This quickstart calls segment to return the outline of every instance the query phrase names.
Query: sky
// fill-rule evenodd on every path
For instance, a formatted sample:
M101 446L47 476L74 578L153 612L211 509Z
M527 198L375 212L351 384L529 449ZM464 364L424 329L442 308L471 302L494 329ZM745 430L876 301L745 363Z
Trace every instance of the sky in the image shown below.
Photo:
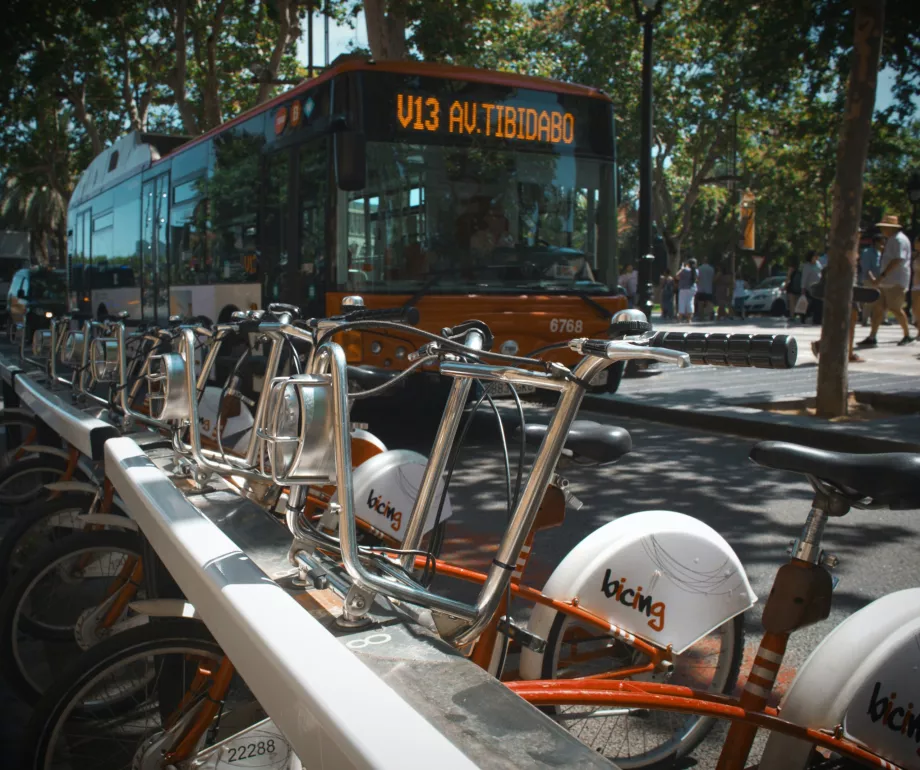
M354 29L330 21L330 39L329 62L333 60L339 55L347 52L354 47L368 48L364 13L358 13ZM892 88L894 81L894 74L889 68L880 72L877 90L876 109L884 109L892 103ZM314 64L321 67L325 62L324 33L323 18L317 13L314 19ZM304 24L304 32L297 46L297 55L300 62L307 65L307 36ZM920 99L915 104L915 116L920 116Z

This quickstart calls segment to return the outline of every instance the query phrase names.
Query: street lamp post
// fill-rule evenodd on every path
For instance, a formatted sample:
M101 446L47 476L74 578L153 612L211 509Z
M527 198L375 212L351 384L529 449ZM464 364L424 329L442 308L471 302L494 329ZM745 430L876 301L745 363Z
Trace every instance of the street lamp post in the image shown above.
M639 23L643 25L643 52L641 110L641 137L639 177L639 206L637 280L637 303L640 310L651 320L653 288L651 283L654 260L652 237L652 160L651 156L653 137L653 92L652 85L653 63L653 21L660 11L661 0L633 0L636 15Z

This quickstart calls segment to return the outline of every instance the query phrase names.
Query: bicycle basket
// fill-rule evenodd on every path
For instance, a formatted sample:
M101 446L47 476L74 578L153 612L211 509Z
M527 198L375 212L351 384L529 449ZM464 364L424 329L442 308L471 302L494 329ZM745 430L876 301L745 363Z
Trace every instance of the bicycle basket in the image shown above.
M149 370L146 378L148 389L149 408L150 416L158 421L190 419L190 395L188 391L186 379L186 364L182 356L176 353L168 353L151 357Z
M119 350L118 341L114 338L104 338L100 337L92 340L90 348L90 371L95 382L103 383L116 381L118 364Z
M51 331L48 329L42 329L34 332L32 336L32 353L35 358L47 358L51 353Z
M69 331L66 337L63 347L63 352L61 358L63 363L72 366L77 366L81 364L85 342L83 332L79 331Z
M267 444L272 477L276 484L295 484L328 483L336 480L333 430L335 418L331 376L302 374L273 380L270 384L263 421L256 434Z

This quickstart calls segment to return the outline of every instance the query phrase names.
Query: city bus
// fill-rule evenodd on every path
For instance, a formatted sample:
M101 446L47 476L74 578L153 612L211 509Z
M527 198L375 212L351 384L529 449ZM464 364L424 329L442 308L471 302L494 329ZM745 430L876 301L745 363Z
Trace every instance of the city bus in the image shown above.
M367 307L416 306L421 329L435 331L473 317L488 323L495 335L495 349L520 354L574 336L606 337L611 315L628 304L616 282L615 136L612 101L600 90L538 78L420 62L385 62L343 57L319 76L195 139L135 132L120 138L98 156L80 177L68 206L70 306L98 314L126 311L133 318L164 322L169 315L202 316L222 323L235 311L281 302L297 305L310 317L336 314L347 295L361 295ZM342 336L348 360L371 384L405 368L412 341L352 332ZM614 390L616 382L598 382L596 388Z

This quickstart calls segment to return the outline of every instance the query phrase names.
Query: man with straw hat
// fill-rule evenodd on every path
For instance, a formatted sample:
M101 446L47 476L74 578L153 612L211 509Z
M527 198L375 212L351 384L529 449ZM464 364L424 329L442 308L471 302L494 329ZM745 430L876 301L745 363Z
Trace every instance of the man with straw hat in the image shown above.
M904 311L906 293L909 287L911 247L909 239L902 231L897 216L886 216L876 226L887 239L881 261L880 272L876 283L880 292L880 296L873 306L871 334L860 343L860 347L874 347L878 345L876 336L879 327L890 311L901 326L904 338L897 345L904 345L914 341L909 332L908 320Z

